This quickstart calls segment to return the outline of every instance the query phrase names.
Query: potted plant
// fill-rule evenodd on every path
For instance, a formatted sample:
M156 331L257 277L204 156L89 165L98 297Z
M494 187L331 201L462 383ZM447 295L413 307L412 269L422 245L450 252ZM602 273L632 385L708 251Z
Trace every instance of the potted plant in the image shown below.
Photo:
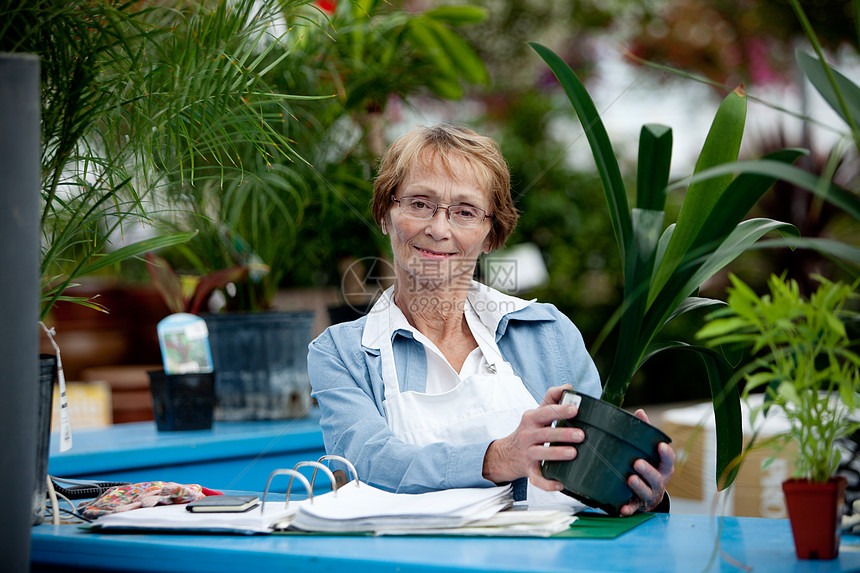
M859 341L850 337L846 324L859 321L860 315L848 306L859 298L856 292L859 282L850 285L816 276L821 285L807 298L801 295L796 281L772 275L768 281L769 293L761 297L734 275L730 275L732 286L728 291L728 305L710 314L707 323L696 335L712 346L738 344L751 353L750 362L737 373L744 380L743 397L747 400L755 393L764 393L762 405L750 408L751 424L755 429L768 417L781 414L788 423L787 432L767 441L779 449L792 442L796 445L794 477L782 483L792 528L797 556L802 559L831 559L838 555L842 511L845 499L846 479L835 474L842 456L835 442L860 428L855 412L860 402L860 355L856 351ZM746 449L754 447L755 437Z
M238 131L258 144L258 151L278 156L286 139L259 124L260 107L277 106L284 96L258 90L253 69L211 65L215 59L193 60L188 57L194 46L168 53L160 50L167 37L200 24L199 15L227 8L182 2L176 10L164 5L141 8L139 4L102 1L66 4L38 0L1 8L0 51L38 54L41 61L42 190L41 197L41 319L50 324L50 313L57 303L77 303L107 313L97 299L70 295L69 291L82 277L115 270L118 263L150 251L188 241L195 231L164 232L154 215L164 211L162 193L172 174L181 173L187 182L240 179L241 166L232 163L227 135ZM41 421L41 445L34 522L43 519L50 405L45 420ZM232 34L242 40L247 55L254 51L265 25L258 23L254 33ZM188 137L188 129L203 122L213 128ZM224 56L220 44L209 43L210 56ZM193 161L201 150L207 150L205 165Z
M746 173L733 177L745 121L746 99L742 86L728 94L719 107L697 163L693 178L669 185L669 175L672 141L671 128L647 124L641 129L635 208L628 207L628 196L612 146L591 98L573 71L559 56L540 44L530 44L547 64L563 87L585 129L603 186L622 262L624 279L624 300L595 346L613 329L618 327L618 340L611 371L606 377L601 401L585 400L577 417L567 422L576 425L592 417L585 409L621 406L632 377L643 364L657 353L674 348L696 351L705 364L717 422L717 472L719 488L728 487L736 474L730 463L742 450L740 398L737 389L728 383L734 371L720 352L685 341L658 339L662 329L678 315L722 303L696 296L699 286L772 230L796 235L792 226L769 219L743 220L750 209L775 181L777 176ZM633 495L624 483L632 471L631 464L638 456L658 460L655 445L665 438L656 432L642 442L654 444L653 450L643 452L641 445L619 456L618 465L608 464L595 453L585 462L582 455L591 451L583 447L575 461L544 463L543 474L563 482L567 491L590 504L616 512ZM689 185L676 222L668 224L665 211L666 193ZM799 150L788 149L773 152L765 160L787 166L803 153ZM650 430L647 423L625 422L636 435ZM604 467L607 477L592 479L596 467ZM588 425L586 443L601 429ZM600 484L620 482L617 488L605 488Z
M145 193L138 193L127 177L122 151L107 138L97 141L110 116L115 118L125 94L110 87L118 84L120 61L132 66L130 47L107 37L127 24L126 15L112 6L89 6L76 9L47 2L34 2L0 11L4 25L0 51L37 54L40 58L41 70L42 183L41 192L41 310L37 320L46 321L53 306L60 301L79 303L98 310L106 310L96 301L68 295L66 290L80 279L148 250L187 240L190 235L154 236L107 250L118 229L133 226L131 221L147 221L144 206ZM44 520L47 465L53 386L57 376L57 357L52 354L41 354L38 398L36 476L33 500L33 525ZM101 20L103 27L99 32L91 28L92 22ZM102 66L109 61L118 66Z
M274 4L256 16L262 20L284 20L288 30L278 39L285 49L270 48L257 56L259 81L273 92L304 95L285 97L282 108L258 117L269 131L283 135L280 162L257 152L256 140L239 136L230 142L232 154L246 168L245 178L192 185L181 174L166 191L169 202L184 216L175 222L184 230L193 229L200 231L174 259L175 266L204 275L221 268L252 263L265 266L266 272L248 274L225 299L225 311L252 312L271 310L277 289L297 278L312 282L321 280L315 274L332 275L336 281L338 258L344 255L327 236L341 233L364 256L379 255L375 245L384 246L367 213L373 164L384 148L383 115L390 100L428 94L453 100L463 95L463 84L488 82L486 70L477 55L456 32L455 27L481 21L485 11L472 6L439 7L421 11L404 10L398 4L374 0L366 2L291 2L278 9Z
M372 167L382 135L382 116L389 99L431 92L440 97L459 97L464 82L486 81L486 73L479 59L452 27L481 19L483 11L468 5L415 12L403 10L393 3L373 2L341 2L330 12L295 2L276 14L288 23L280 42L289 47L288 54L275 48L257 57L260 81L274 92L307 94L303 99L288 99L278 114L264 114L260 118L269 129L288 138L289 161L275 161L255 154L254 139L234 140L232 153L245 167L248 176L224 183L191 185L179 177L169 189L171 204L187 215L176 222L181 230L199 229L195 238L172 255L173 266L184 273L210 277L213 271L238 266L254 267L227 289L221 311L201 315L207 321L215 366L218 403L215 419L278 419L306 415L311 395L306 373L306 348L312 334L313 314L285 304L274 310L275 293L284 284L337 282L337 262L349 254L342 252L347 243L361 249L358 256L376 256L382 243L367 214ZM335 245L333 237L339 234L350 239Z

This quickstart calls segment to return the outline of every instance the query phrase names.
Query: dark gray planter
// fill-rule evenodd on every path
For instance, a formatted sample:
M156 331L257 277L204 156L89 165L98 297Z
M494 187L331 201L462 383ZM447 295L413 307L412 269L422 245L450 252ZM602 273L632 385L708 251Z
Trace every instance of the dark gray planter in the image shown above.
M577 499L589 506L599 508L612 515L619 515L621 507L630 501L634 495L627 484L628 477L634 473L632 466L637 459L645 459L657 468L660 460L657 447L660 442L670 443L671 439L665 433L624 410L606 402L571 391L566 391L566 395L580 398L579 412L574 418L557 422L559 426L582 428L585 434L585 441L577 445L577 455L574 460L561 462L545 461L542 465L542 473L546 478L560 481L564 486L564 493Z
M206 430L212 427L215 397L214 386L214 373L203 373L165 374L163 370L148 372L153 403L153 411L157 429L163 431Z
M0 434L5 438L0 453L0 466L4 470L0 479L0 491L4 493L3 533L0 543L3 570L10 572L29 572L30 546L30 526L35 475L37 396L39 337L38 325L40 292L39 243L41 170L40 119L40 64L37 55L2 53L0 57L0 173L2 177L0 196L0 264L4 279L0 283L0 345L4 350L0 359L3 375L0 385Z
M311 404L310 385L307 370L307 354L313 326L313 312L262 312L258 313L228 313L203 315L208 327L215 375L215 421L276 420L307 416Z
M54 383L57 375L57 361L55 355L47 354L41 354L39 358L39 376L37 400L37 414L35 475L33 501L33 526L43 523L46 510L47 486L47 478Z

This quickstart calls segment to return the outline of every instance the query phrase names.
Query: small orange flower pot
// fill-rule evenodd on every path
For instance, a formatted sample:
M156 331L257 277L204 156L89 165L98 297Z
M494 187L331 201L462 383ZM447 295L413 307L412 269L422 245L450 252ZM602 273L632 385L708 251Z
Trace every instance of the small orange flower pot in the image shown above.
M817 483L804 479L793 479L783 482L782 487L786 500L795 546L796 554L799 559L835 559L838 555L841 532L841 519L847 484L845 477L835 477L824 483Z

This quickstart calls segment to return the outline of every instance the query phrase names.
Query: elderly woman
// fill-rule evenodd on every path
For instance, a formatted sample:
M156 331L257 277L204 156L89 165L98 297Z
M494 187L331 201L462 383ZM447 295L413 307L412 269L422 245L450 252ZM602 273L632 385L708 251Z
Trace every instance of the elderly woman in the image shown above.
M365 318L331 327L310 344L308 363L313 392L320 406L326 450L353 461L362 480L392 491L412 493L458 487L485 487L528 479L527 497L530 505L573 501L559 492L563 484L540 475L542 460L573 460L584 437L580 429L553 427L554 420L576 416L576 406L558 404L565 387L598 397L601 389L598 373L574 324L552 305L523 300L499 292L472 280L479 256L502 246L519 218L511 197L509 171L495 141L459 126L418 127L396 140L383 156L374 188L372 215L391 242L395 280ZM674 454L668 444L661 444L659 469L639 459L628 482L636 497L621 509L623 514L656 509L664 498L666 484L673 470Z

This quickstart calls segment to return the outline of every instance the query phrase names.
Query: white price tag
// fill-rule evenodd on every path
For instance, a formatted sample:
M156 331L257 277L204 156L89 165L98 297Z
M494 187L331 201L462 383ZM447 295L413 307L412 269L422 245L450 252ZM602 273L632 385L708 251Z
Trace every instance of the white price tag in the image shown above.
M48 329L44 323L40 322L40 324L45 331L52 346L56 353L58 376L59 394L60 410L59 414L60 424L60 444L59 448L62 453L72 448L72 436L64 373L61 358L60 350L53 338L55 332L54 328Z

